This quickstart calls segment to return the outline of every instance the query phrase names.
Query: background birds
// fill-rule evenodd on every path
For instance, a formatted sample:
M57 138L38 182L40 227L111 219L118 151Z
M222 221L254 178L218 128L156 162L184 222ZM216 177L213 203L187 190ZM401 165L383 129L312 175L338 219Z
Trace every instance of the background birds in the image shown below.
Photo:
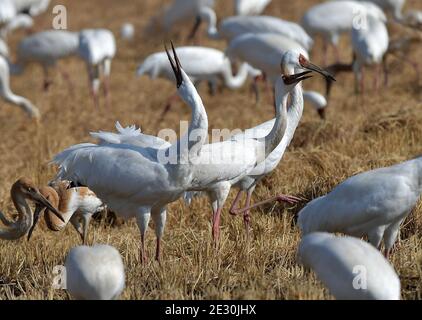
M73 298L77 300L113 300L118 298L124 289L125 285L125 273L122 259L118 251L112 246L99 244L91 247L85 246L80 246L72 248L68 254L65 261L66 279L66 289Z
M361 240L350 237L338 237L332 234L317 232L305 236L301 242L298 251L298 259L304 266L312 269L316 274L319 279L330 291L337 299L344 300L400 300L400 280L393 268L389 263L375 248Z

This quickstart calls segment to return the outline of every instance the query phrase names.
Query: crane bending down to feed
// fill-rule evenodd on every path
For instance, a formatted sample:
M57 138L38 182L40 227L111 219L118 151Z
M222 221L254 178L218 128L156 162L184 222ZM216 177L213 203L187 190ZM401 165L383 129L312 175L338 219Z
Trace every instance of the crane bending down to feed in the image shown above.
M234 16L224 19L219 25L217 30L217 20L215 12L211 8L205 7L201 9L191 35L193 37L204 19L207 24L207 34L210 39L223 39L229 42L235 38L243 34L248 33L260 34L261 33L271 33L284 36L297 42L307 50L311 49L313 45L313 40L299 24L270 16Z
M123 291L125 286L125 276L124 265L120 253L114 247L107 245L96 245L91 247L85 246L80 246L72 248L66 258L65 264L66 272L66 289L73 298L79 300L113 300L118 298Z
M78 33L61 30L47 30L32 35L24 39L19 43L17 53L17 60L15 64L11 65L12 74L21 74L28 63L37 63L42 66L44 74L44 82L43 87L47 91L52 82L49 78L49 68L56 66L57 61L77 54L79 41L78 38ZM59 69L63 77L68 83L70 87L72 87L69 76L65 71Z
M41 194L39 190L32 181L26 178L19 178L13 185L11 189L11 197L14 205L18 213L18 221L9 221L1 211L0 214L0 220L7 228L0 228L0 239L9 240L17 240L26 234L33 224L33 212L27 201L29 200L46 207L56 216L63 221L63 219L57 209Z
M308 203L299 213L298 224L303 234L307 234L315 231L340 232L357 237L367 236L373 246L380 249L383 240L385 249L385 254L387 258L398 236L400 225L409 214L416 204L422 191L422 156L402 163L361 173L349 178L337 186L328 194L315 199Z
M179 94L182 98L192 109L192 118L186 135L168 147L158 149L130 144L100 143L100 145L87 143L72 146L54 157L54 161L59 167L58 179L65 179L78 182L90 188L104 201L111 210L126 219L135 217L141 234L141 260L146 261L145 242L145 236L150 217L154 220L157 239L156 260L160 259L160 243L164 228L166 216L166 205L180 198L191 185L193 177L193 169L192 165L196 160L199 151L206 140L208 131L208 119L203 103L194 86L186 74L182 69L175 50L173 46L174 61L168 52L168 58L174 71ZM197 140L189 139L193 131Z
M315 232L305 236L300 243L298 251L298 259L304 266L312 269L321 281L337 299L348 300L400 300L400 279L388 261L371 245L359 239L348 237L338 237L332 234L319 232ZM359 274L365 277L365 285L356 280Z
M235 0L235 15L239 15L243 16L247 15L249 16L256 15L260 15L271 2L271 0Z
M379 7L369 2L361 2L363 3L347 0L341 1L330 1L315 5L306 12L302 19L302 25L307 32L313 37L320 35L324 41L324 65L327 61L327 54L328 44L330 44L334 47L337 63L340 59L337 47L341 34L348 33L351 31L358 13L363 17L367 17L372 16L381 20L386 20L385 14L383 12Z
M4 57L0 55L0 95L5 101L13 104L18 106L24 111L31 117L36 119L40 118L40 114L39 109L35 106L27 99L23 97L17 95L12 92L10 88L10 73L8 61Z
M170 32L174 27L177 23L185 22L190 20L194 20L198 14L199 10L203 7L213 7L215 2L214 0L173 0L173 3L168 6L164 11L163 17L160 20L160 24L166 32Z
M237 74L233 75L230 61L222 51L216 49L204 47L187 46L177 48L176 51L182 65L186 66L184 70L195 85L202 81L207 81L214 89L221 78L227 87L234 90L240 88L245 82L249 76L254 77L261 75L260 71L254 69L244 62L240 67ZM142 64L137 68L137 76L148 75L152 80L158 77L166 79L173 82L175 81L174 75L165 52L158 52L147 57ZM168 99L168 102L160 118L162 120L167 112L170 110L172 101L177 97L177 92Z
M89 29L85 30L82 30L79 35L79 49L78 49L80 57L85 61L88 73L91 91L94 101L94 103L98 108L99 104L99 98L98 93L101 82L101 76L103 77L104 83L104 94L106 99L106 103L108 107L111 105L110 94L110 84L111 64L116 52L116 44L114 36L112 32L106 29Z
M389 37L387 28L385 24L387 20L381 20L369 15L367 18L367 28L358 27L360 28L353 27L351 35L353 50L356 58L353 65L356 81L356 88L358 87L357 83L360 83L360 88L362 95L364 92L364 86L363 67L365 66L376 65L375 79L374 86L377 91L379 83L378 79L381 72L382 64L384 56L387 53L389 45Z
M274 152L284 151L291 139L301 116L303 108L303 96L300 82L309 78L308 73L314 71L329 76L325 71L308 61L302 54L292 51L286 51L281 59L281 75L275 85L275 99L276 117L262 135L256 136L247 132L238 135L229 140L223 142L204 145L197 166L198 170L194 180L199 183L188 191L204 191L208 194L213 210L213 236L217 243L219 236L219 223L221 213L231 187L235 186L243 190L249 190L266 174L266 170L271 165L266 163L274 156ZM280 201L292 202L292 197L280 195L276 198ZM296 69L304 69L308 71L297 74L294 73ZM249 220L245 219L247 234L249 234ZM239 194L231 210L238 204ZM250 197L246 205L250 206L249 205ZM287 102L290 96L290 103Z
M39 189L41 194L60 212L64 221L57 218L48 208L41 204L37 204L35 209L33 225L29 231L27 239L29 240L43 210L46 224L51 231L61 231L70 222L81 237L83 244L86 244L89 224L91 219L94 214L103 211L105 207L101 200L90 190L86 187L74 187L70 188L70 181L53 181L50 185Z

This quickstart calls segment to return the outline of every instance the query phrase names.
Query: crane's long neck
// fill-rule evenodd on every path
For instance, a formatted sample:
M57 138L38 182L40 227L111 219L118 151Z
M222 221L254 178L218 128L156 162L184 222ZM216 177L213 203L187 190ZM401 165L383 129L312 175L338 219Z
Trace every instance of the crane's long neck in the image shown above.
M51 193L55 192L56 193L54 197L56 199L58 199L58 204L48 198L50 202L54 203L56 208L60 213L64 221L62 221L55 215L46 208L45 216L47 225L51 230L55 231L59 231L63 229L68 223L72 217L75 211L75 202L78 200L77 193L73 191L75 190L59 187L55 189L51 188Z
M212 39L220 39L221 37L217 29L217 17L215 11L211 8L207 7L203 7L200 11L200 15L203 20L207 23L207 35Z
M301 84L299 82L293 89L291 93L291 103L287 111L287 124L285 132L281 141L277 147L277 152L279 152L282 156L289 145L294 135L296 129L299 123L303 113L303 93Z
M16 222L12 222L7 219L1 211L0 214L0 219L6 226L6 228L0 228L0 239L11 240L15 240L20 238L26 234L29 229L32 225L33 221L33 215L32 211L25 198L20 192L12 188L11 194L12 200L16 209L18 213L18 218Z
M230 61L227 58L226 64L227 62L227 68L224 68L223 75L225 82L226 86L230 88L231 89L237 89L241 87L245 82L248 76L249 67L247 63L243 63L240 67L238 72L235 77L233 75Z
M181 88L179 88L179 93L182 98L192 109L192 114L191 121L189 125L187 133L179 140L168 149L171 154L177 154L177 165L184 165L189 164L198 157L199 152L203 144L206 142L208 133L208 120L206 111L202 101L194 86L186 76L183 84Z

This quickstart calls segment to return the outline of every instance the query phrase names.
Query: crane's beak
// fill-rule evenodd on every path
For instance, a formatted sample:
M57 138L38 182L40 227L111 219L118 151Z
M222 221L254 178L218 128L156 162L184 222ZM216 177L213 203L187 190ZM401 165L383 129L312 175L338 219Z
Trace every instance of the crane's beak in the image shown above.
M202 18L199 16L197 16L195 22L195 23L192 30L191 31L189 35L188 40L192 40L195 36L202 22Z
M183 82L183 78L181 70L182 68L174 47L173 43L171 41L172 53L173 51L174 61L170 54L165 44L165 50L170 63L176 78L177 84L177 88L179 88Z
M46 207L52 212L63 222L65 222L64 218L61 215L55 207L38 191L33 194L32 195L32 199L38 204L42 205Z
M27 239L27 241L29 241L31 237L35 227L38 221L42 210L43 210L44 206L37 204L35 209L34 216L33 224L32 225L28 232Z
M304 62L302 59L301 64L301 66L305 69L316 72L320 74L326 78L327 80L336 81L336 80L333 75L332 75L327 71L316 65L304 59Z
M283 80L286 85L291 85L296 84L312 77L310 74L309 76L307 75L313 71L306 71L301 73L290 75L284 75L282 76Z

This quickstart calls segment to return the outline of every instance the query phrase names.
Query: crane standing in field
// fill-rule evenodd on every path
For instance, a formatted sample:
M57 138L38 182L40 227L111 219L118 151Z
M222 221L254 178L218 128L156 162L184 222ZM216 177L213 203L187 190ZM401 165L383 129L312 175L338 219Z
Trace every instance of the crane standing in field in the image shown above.
M385 24L387 20L381 20L372 16L368 16L366 21L367 25L366 27L359 27L353 26L351 36L353 50L356 58L353 65L356 81L356 88L358 87L358 83L360 83L360 88L362 95L364 92L364 87L363 66L376 65L374 86L377 91L379 83L378 79L381 72L382 64L384 57L388 50L389 46L389 37L387 28Z
M385 258L371 245L359 239L348 237L337 237L332 234L317 232L305 236L300 243L298 251L298 259L304 266L312 269L323 283L337 299L364 300L400 300L400 280L393 268ZM362 278L362 284L355 280L359 280L359 274Z
M41 194L39 190L32 181L26 178L19 178L13 185L10 192L13 203L18 213L18 221L9 221L1 211L0 214L0 220L7 228L0 228L0 239L11 240L17 240L26 234L31 227L33 222L33 212L27 201L29 200L34 202L34 203L43 205L49 209L55 215L61 220L64 221L60 214L48 200Z
M347 0L341 1L330 1L315 5L308 10L304 15L302 19L302 25L307 32L313 37L318 35L322 36L324 43L323 56L324 54L324 64L327 64L327 54L328 44L330 44L334 47L337 63L340 59L338 49L337 47L341 34L348 33L352 30L355 23L360 23L369 17L374 17L381 20L386 21L385 15L379 7L369 2L361 2L363 3Z
M124 289L125 285L125 276L124 265L120 254L114 247L107 245L96 245L91 247L85 246L79 246L71 249L66 258L65 264L66 272L66 288L69 293L74 299L83 300L113 300L118 298Z
M110 90L110 84L111 64L116 52L116 44L114 36L111 31L104 29L89 29L85 30L82 30L79 35L79 45L78 52L81 58L85 61L88 73L92 97L93 95L94 103L98 108L99 104L99 97L98 93L101 82L101 77L103 77L104 83L104 93L107 107L111 105Z
M317 198L308 203L299 213L298 223L303 235L316 231L339 232L358 237L368 236L369 241L375 248L380 248L383 240L385 249L385 254L387 258L397 238L400 226L416 204L422 192L422 157L389 167L381 168L361 173L349 178L337 186L327 195Z
M59 219L47 208L41 204L37 204L34 214L34 220L31 229L29 230L27 239L30 240L33 231L39 219L41 213L45 208L44 217L48 228L53 231L61 231L70 222L81 237L83 244L86 244L89 224L91 219L94 214L103 211L105 207L101 200L90 190L86 187L74 187L70 188L70 181L53 181L50 186L40 187L40 192L61 214L63 220Z
M47 30L32 35L24 39L19 43L17 53L17 60L15 64L11 65L12 74L21 74L28 63L36 63L42 66L44 74L44 82L43 86L44 90L48 90L52 82L49 78L49 69L56 66L58 60L64 59L68 57L76 55L78 48L78 33L61 30ZM69 82L69 86L72 87L69 76L65 71L59 69L64 79Z
M164 231L167 204L178 200L190 186L193 178L193 170L192 165L198 156L199 151L207 139L208 121L207 114L201 99L191 81L182 69L175 50L173 47L174 61L168 52L168 58L174 71L179 94L182 98L192 109L192 119L187 134L170 146L159 150L152 148L129 144L102 143L99 145L86 143L73 146L62 152L54 158L54 162L59 165L58 178L72 180L87 186L97 194L107 205L110 209L126 219L135 217L141 234L141 257L144 262L146 258L145 245L145 236L151 214L155 224L155 229L157 238L156 259L159 260L161 238ZM190 136L195 133L195 142Z

